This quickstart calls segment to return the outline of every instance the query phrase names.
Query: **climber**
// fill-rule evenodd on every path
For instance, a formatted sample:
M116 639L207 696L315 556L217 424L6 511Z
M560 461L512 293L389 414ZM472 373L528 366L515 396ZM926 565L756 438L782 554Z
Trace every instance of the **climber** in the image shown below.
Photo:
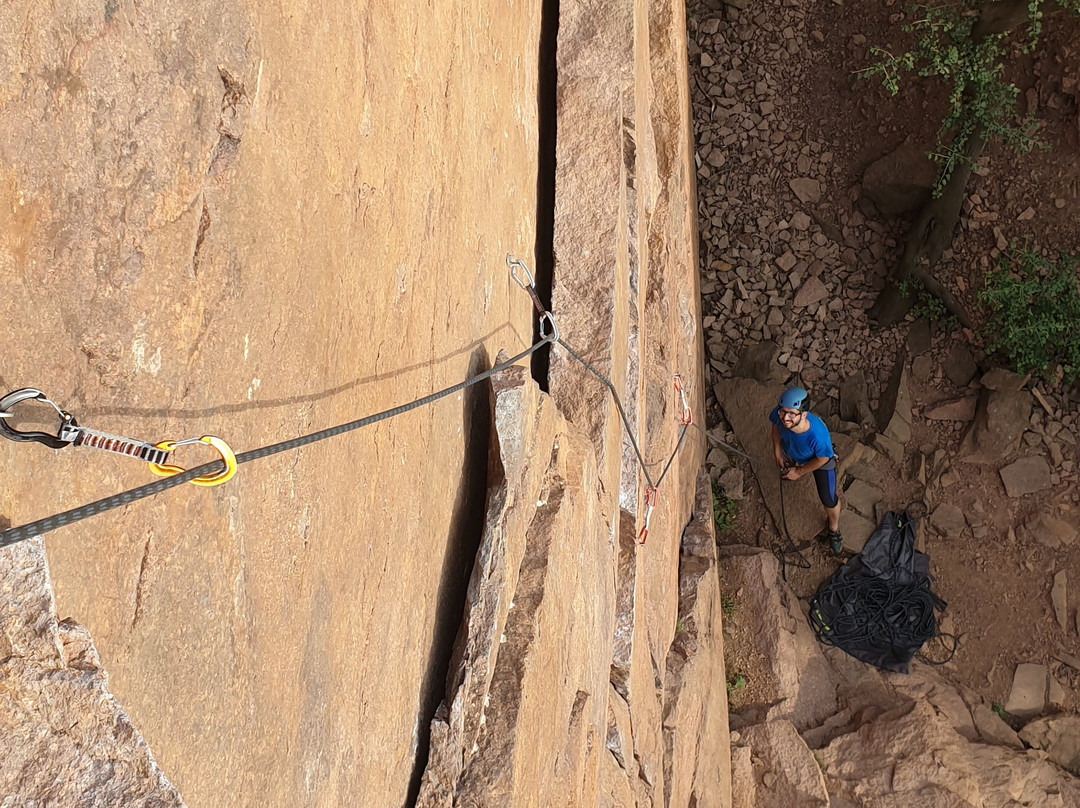
M824 508L827 519L826 536L833 554L838 556L842 551L842 538L839 528L840 506L837 489L836 460L829 431L820 418L808 412L808 395L805 389L793 387L786 390L769 416L774 459L785 480L797 480L809 473L813 473L819 498Z

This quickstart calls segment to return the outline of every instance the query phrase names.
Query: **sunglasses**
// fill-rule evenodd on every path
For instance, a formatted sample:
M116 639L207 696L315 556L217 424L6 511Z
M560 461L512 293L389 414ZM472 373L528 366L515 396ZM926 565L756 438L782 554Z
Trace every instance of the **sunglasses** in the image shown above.
M802 414L801 411L794 411L790 410L780 409L779 412L779 416L782 418L786 417L789 418L795 418Z

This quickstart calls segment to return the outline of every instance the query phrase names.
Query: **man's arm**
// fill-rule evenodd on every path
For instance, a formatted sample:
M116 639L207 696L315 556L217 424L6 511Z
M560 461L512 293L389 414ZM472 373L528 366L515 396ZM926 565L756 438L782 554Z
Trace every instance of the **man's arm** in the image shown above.
M771 438L774 457L775 462L778 468L783 468L785 464L781 446L781 442L779 430L775 424L771 424Z
M827 464L831 458L816 457L804 464L788 471L785 475L786 479L794 480L798 479L807 474L809 474Z

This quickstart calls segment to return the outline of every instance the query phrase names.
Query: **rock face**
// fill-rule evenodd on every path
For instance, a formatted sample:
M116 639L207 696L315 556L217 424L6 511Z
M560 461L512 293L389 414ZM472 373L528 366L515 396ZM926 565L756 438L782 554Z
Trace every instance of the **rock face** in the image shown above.
M597 489L597 470L592 450L582 434L568 430L550 398L541 396L524 369L514 368L496 382L496 427L504 483L493 492L477 563L470 584L467 631L461 660L454 671L449 708L432 726L433 745L420 800L421 805L485 804L512 805L514 795L531 801L540 793L569 805L586 805L585 794L596 790L607 730L612 633L599 643L592 627L615 624L614 568L618 560L609 540L609 526L590 491ZM555 688L550 675L557 666L564 680Z
M242 452L409 402L488 368L500 349L515 353L530 343L536 312L506 271L506 254L531 261L537 242L539 184L538 61L541 3L418 6L333 0L310 7L225 3L95 4L79 0L45 16L21 1L0 7L0 228L0 275L15 291L1 302L7 384L38 386L90 427L150 441L216 433ZM175 490L48 537L58 604L91 629L115 692L188 802L201 806L320 805L376 794L387 805L408 804L420 790L433 717L459 672L454 640L487 513L492 416L487 388L480 386L363 431L251 463L223 488ZM590 479L534 515L538 546L527 533L514 574L526 582L496 634L546 672L487 671L481 691L458 682L451 693L496 693L523 729L539 719L520 695L542 693L565 726L536 738L592 752L556 771L544 785L618 781L603 743L609 725L634 728L621 784L643 799L705 802L720 793L726 750L680 736L683 724L706 737L720 718L690 721L704 686L690 683L671 696L666 670L680 608L680 536L690 517L703 446L691 432L663 484L646 546L637 545L645 491L608 390L560 347L551 359L550 391L569 423L562 462L548 454L518 461L571 478L594 463ZM560 6L553 307L565 339L614 381L651 470L679 441L672 376L682 374L698 421L702 415L694 182L688 120L686 30L681 1ZM17 524L149 481L142 464L82 448L57 452L3 441L4 509ZM557 598L580 591L569 570L582 537L570 514L592 529L591 564L609 563L563 646L532 634L570 620ZM522 768L527 756L501 762L495 747L523 748L508 727L482 735L468 725L483 754L461 781L540 787ZM669 749L698 748L699 769L665 757ZM579 673L567 690L555 672L564 652ZM205 461L193 449L180 464Z
M0 7L0 165L0 275L16 292L0 302L7 388L37 385L89 427L149 441L218 434L240 452L354 419L448 387L487 367L502 346L519 351L531 341L533 306L507 273L506 253L531 260L536 222L539 3L524 3L511 15L500 1L435 9L333 0L310 7L198 1L154 4L72 2L45 15L20 2ZM381 794L389 806L406 803L442 687L483 516L490 417L486 391L479 387L359 433L251 463L222 488L176 490L49 535L47 543L59 609L91 630L114 693L185 800L198 807L332 804L349 795ZM3 440L4 510L16 525L153 480L142 463L81 448L56 452ZM176 462L194 466L207 460L194 448Z
M961 448L960 459L970 462L992 463L1004 458L1018 447L1023 431L1027 428L1032 406L1032 396L1028 392L1009 388L997 389L983 386L978 396L973 422L965 435ZM990 383L999 384L999 380L996 376Z
M745 597L752 598L754 627L759 649L774 670L791 670L803 689L812 678L815 693L828 693L833 706L792 716L778 715L788 702L771 681L765 684L764 707L743 709L732 715L732 805L738 808L815 805L846 806L1006 806L1019 804L1049 808L1069 808L1080 803L1080 784L1053 764L1068 768L1076 766L1075 716L1053 717L1032 722L1020 735L1035 749L1025 750L1020 738L978 695L946 683L933 668L916 662L909 675L884 674L834 649L817 645L797 646L787 641L790 606L784 603L787 586L772 572L738 579ZM745 569L749 557L730 547L731 555L721 562ZM796 604L800 627L806 631L805 616Z
M88 631L72 621L57 622L42 538L37 538L15 546L0 549L0 753L0 791L6 804L106 807L119 805L165 808L184 804L176 790L159 770L145 742L108 690L108 680Z
M627 688L611 684L614 632L596 633L597 625L614 629L618 599L614 586L620 548L609 541L610 526L595 495L598 480L592 445L585 435L570 427L522 369L514 368L496 380L495 424L503 473L490 499L485 531L470 587L460 660L453 671L447 703L432 724L433 743L418 806L533 805L539 795L555 803L576 806L600 804L707 804L729 789L726 712L721 689L713 686L723 675L719 596L708 477L699 480L694 516L681 541L677 628L661 674L661 686L640 676L634 660Z

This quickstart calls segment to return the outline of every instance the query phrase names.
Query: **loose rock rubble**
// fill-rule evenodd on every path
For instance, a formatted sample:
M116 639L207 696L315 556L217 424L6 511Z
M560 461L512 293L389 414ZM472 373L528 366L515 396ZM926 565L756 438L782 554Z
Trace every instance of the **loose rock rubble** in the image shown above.
M921 316L885 330L871 325L866 315L902 245L904 222L894 217L919 205L934 179L921 144L893 126L880 153L853 169L850 133L820 122L820 111L806 101L815 69L830 43L822 32L831 7L817 8L789 0L776 7L749 0L736 3L705 0L688 6L693 111L696 123L701 275L711 437L739 446L758 463L727 453L709 455L713 479L741 468L741 512L758 521L736 527L730 540L784 548L784 533L803 544L825 524L811 486L786 487L786 529L775 482L761 471L770 464L766 419L774 392L795 383L810 391L813 412L826 420L840 453L845 549L856 553L885 513L913 503L927 506L919 540L946 569L942 580L960 620L961 650L978 656L979 672L963 670L969 684L984 679L995 700L1005 702L1013 670L1019 663L1050 664L1049 655L1076 642L1080 614L1059 583L1055 600L1046 582L1075 561L1078 491L1078 391L995 367L974 333ZM1004 214L1014 196L997 194L984 169L970 191L953 248L945 252L943 277L967 306L972 302L972 284L955 266L988 267L1015 235L1004 219L1028 222L1041 211L1027 202ZM1027 658L1010 656L982 630L978 598L1006 604L1014 645L1025 645ZM1080 705L1080 675L1059 676L1062 681L1069 710ZM859 32L845 39L848 51L865 60L871 40ZM865 14L882 18L897 24L904 14L871 5ZM830 570L828 555L809 551L818 579ZM815 85L830 104L846 89ZM769 388L766 393L747 393L748 380ZM980 163L1003 169L995 153ZM1017 609L1016 600L1040 605Z

